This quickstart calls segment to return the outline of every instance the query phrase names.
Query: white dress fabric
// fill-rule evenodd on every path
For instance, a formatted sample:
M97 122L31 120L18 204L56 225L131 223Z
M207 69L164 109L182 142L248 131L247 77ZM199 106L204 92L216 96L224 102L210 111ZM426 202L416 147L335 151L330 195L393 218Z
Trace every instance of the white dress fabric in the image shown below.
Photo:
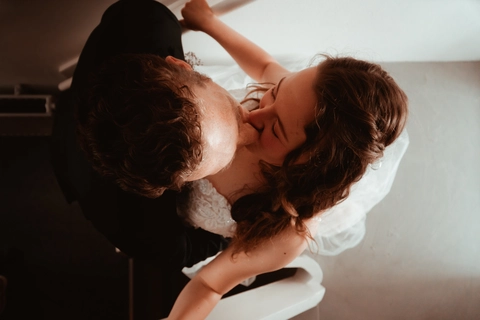
M219 194L210 182L206 179L201 179L189 183L190 188L187 202L179 204L177 208L178 214L191 225L228 238L233 236L236 227L236 223L231 216L231 207L227 200L223 195Z
M365 234L365 222L367 213L388 194L395 178L399 164L409 144L408 134L405 130L393 144L386 148L383 158L377 163L369 167L364 176L353 186L347 199L322 214L317 234L315 238L316 242L314 252L323 255L336 255L349 248L356 246L363 238ZM189 203L179 206L179 214L184 217L193 225L230 238L235 230L235 221L231 218L230 205L226 199L215 190L208 180L202 179L193 183ZM201 66L196 67L197 71L207 74L213 80L226 89L238 100L242 100L246 93L245 86L253 82L238 66ZM288 69L293 71L302 69L306 65L292 60L284 64Z

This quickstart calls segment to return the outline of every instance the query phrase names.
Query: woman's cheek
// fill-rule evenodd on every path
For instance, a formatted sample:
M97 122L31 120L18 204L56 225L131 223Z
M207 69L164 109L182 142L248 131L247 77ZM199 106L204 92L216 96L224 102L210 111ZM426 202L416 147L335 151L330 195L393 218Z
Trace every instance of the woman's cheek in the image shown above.
M282 146L276 137L272 135L263 134L260 140L261 142L261 147L263 150L266 157L267 162L274 164L279 165L283 162L284 156Z
M274 148L274 142L272 138L272 135L270 135L267 133L263 132L261 138L261 142L262 146L264 149L269 151Z

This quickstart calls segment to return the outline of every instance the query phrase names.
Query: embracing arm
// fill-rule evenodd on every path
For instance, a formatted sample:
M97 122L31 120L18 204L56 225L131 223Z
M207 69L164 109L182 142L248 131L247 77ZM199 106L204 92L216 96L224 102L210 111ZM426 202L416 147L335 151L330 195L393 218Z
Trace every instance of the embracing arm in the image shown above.
M190 0L181 11L184 18L182 21L183 25L193 30L205 32L219 43L232 57L246 73L256 81L261 82L270 82L275 83L279 81L284 75L290 72L284 68L269 54L261 48L228 26L215 16L205 0Z
M245 279L259 274L277 270L283 267L293 260L304 251L308 244L307 239L297 233L292 227L259 246L247 254L240 252L232 257L233 248L228 248L224 251L216 258L202 269L187 285L183 290L177 299L168 319L203 319L211 312L222 296ZM310 220L307 225L313 235L319 222L314 220Z

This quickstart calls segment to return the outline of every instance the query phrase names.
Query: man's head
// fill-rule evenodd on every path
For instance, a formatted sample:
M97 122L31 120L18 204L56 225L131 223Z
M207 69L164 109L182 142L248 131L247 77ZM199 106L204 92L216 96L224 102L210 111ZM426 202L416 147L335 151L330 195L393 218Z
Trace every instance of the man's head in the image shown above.
M203 145L203 159L196 169L186 179L186 181L194 181L218 172L227 166L233 159L236 150L238 146L244 146L250 144L258 139L259 134L255 128L248 122L248 113L226 90L207 77L194 72L189 64L184 61L169 56L165 59L167 63L174 64L190 73L195 73L203 78L202 84L192 86L194 98L200 117L200 126L202 131Z
M192 181L216 173L229 164L233 158L237 145L246 145L259 137L257 131L247 123L245 115L237 103L232 100L226 91L205 76L193 71L189 65L183 61L168 57L164 59L155 55L141 54L124 54L108 60L92 78L86 96L81 98L81 108L77 110L79 142L93 166L101 175L114 179L123 189L152 198L160 196L166 188L178 190L186 181Z

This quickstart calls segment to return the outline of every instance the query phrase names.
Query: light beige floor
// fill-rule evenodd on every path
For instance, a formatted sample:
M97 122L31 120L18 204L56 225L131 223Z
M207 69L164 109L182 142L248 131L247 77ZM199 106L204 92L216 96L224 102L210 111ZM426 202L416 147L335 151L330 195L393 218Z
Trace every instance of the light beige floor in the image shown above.
M478 265L480 258L480 150L480 62L461 63L409 63L389 64L385 66L406 91L410 99L410 116L407 128L410 136L410 146L400 166L396 180L389 195L368 214L366 238L358 246L335 257L318 257L324 274L325 297L316 308L294 318L296 320L332 319L337 320L383 320L402 319L417 320L430 319L441 320L458 319L463 320L480 319L480 269Z

